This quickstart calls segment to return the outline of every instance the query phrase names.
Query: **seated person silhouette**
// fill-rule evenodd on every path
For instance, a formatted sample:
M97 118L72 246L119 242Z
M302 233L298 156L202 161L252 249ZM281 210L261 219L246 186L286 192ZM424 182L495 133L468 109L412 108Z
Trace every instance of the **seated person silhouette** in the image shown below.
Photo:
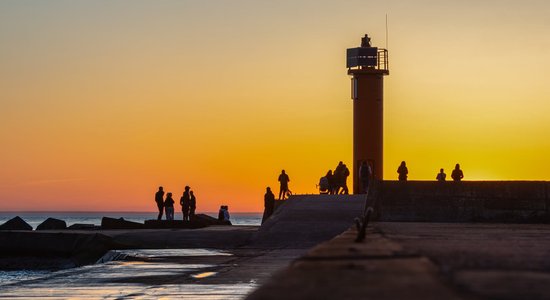
M437 181L442 182L446 181L446 173L445 175L444 170L442 167L440 170L440 173L437 174L436 179Z

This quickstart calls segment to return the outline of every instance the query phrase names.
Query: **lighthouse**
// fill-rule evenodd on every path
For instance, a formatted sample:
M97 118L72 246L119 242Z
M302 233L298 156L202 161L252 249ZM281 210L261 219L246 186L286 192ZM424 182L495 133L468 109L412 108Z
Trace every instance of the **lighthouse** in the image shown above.
M347 49L347 63L348 73L351 77L351 97L353 101L353 171L354 176L353 189L354 193L359 193L361 189L359 181L359 168L363 160L371 166L374 178L378 180L383 180L383 80L384 76L389 75L388 60L388 53L387 49L372 47L369 35L366 35L362 38L360 47L352 48Z

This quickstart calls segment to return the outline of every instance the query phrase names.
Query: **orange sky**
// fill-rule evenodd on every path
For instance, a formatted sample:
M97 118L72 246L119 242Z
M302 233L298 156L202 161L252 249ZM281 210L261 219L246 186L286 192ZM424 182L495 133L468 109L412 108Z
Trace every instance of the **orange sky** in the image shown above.
M550 77L550 5L543 1L377 1L233 1L1 1L0 11L0 210L96 210L155 211L153 195L160 184L179 198L185 185L190 185L198 198L198 211L215 211L222 204L228 204L231 211L260 211L266 185L278 190L277 177L283 167L291 177L290 188L296 193L315 193L318 179L341 160L351 163L351 118L350 81L345 68L345 49L358 46L364 33L372 35L374 45L385 47L385 14L389 14L389 39L390 75L385 78L385 179L395 179L398 163L406 159L411 180L432 180L441 166L449 172L457 161L463 168L466 180L549 180L550 146L550 86L547 82Z

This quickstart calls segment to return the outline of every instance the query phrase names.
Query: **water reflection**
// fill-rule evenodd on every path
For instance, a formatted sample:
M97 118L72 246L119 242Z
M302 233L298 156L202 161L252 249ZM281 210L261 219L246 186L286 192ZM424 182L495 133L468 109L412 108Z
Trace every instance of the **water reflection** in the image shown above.
M115 260L104 263L42 274L37 277L27 277L32 280L9 281L11 283L0 286L0 299L10 299L14 298L25 299L33 298L40 299L88 299L92 298L107 299L144 299L242 299L257 286L254 282L245 283L233 281L229 278L220 277L216 276L216 282L209 282L205 284L204 280L208 280L218 274L217 269L230 265L230 261L234 258L232 254L227 252L207 249L161 249L159 250L130 250L118 251L126 256L125 260ZM152 260L131 260L133 257L144 257Z
M190 276L196 279L200 279L209 277L214 275L218 273L216 272L201 272L203 273L195 274L194 274Z

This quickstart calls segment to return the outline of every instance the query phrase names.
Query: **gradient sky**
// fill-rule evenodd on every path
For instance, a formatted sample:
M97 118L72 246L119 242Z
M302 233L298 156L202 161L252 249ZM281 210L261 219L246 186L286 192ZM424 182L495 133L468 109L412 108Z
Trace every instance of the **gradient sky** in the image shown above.
M385 47L385 17L388 13L390 74L385 80L385 179L396 179L399 161L407 161L410 180L434 180L439 168L451 169L460 162L467 180L550 180L550 1L335 1L262 1L258 0L134 1L4 1L0 3L0 210L92 210L155 211L153 195L160 184L179 198L185 185L190 185L198 198L198 211L215 211L222 204L228 204L231 211L261 211L266 185L278 190L277 177L283 167L290 174L290 189L296 193L315 193L319 178L341 160L352 165L352 102L350 98L350 82L345 65L345 49L358 46L364 33L369 33L375 46Z

